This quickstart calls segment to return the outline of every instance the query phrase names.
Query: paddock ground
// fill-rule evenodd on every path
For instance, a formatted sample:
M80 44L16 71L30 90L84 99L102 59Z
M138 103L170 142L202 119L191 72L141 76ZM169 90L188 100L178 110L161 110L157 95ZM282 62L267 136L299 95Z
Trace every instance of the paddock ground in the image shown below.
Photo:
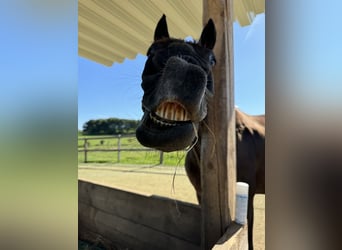
M180 200L197 204L195 192L186 175L184 167L149 165L144 166L140 165L128 165L102 164L79 164L78 173L78 179L87 180L96 183L114 187L129 191L139 192L167 197L173 199ZM254 242L255 250L265 250L265 195L256 195L254 203L255 211L254 234Z

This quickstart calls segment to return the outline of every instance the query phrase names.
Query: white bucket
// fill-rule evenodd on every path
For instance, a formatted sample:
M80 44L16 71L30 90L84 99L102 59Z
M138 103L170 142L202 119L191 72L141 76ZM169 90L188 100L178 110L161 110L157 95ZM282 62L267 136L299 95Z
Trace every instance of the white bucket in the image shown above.
M248 200L248 196L249 186L247 183L241 182L237 182L236 185L236 202L235 217L235 221L238 223L243 225L246 224L247 220Z

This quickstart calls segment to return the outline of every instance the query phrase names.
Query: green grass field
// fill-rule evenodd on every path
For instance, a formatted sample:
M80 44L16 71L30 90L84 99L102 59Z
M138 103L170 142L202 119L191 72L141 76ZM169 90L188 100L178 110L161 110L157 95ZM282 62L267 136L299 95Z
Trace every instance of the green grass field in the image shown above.
M120 160L117 152L113 151L106 152L87 152L87 163L111 163L134 164L149 164L153 165L155 164L159 164L160 160L160 151L124 151L120 152ZM84 149L85 138L87 142L87 149L89 150L100 149L98 150L105 149L105 150L112 149L118 149L119 143L119 139L112 136L83 136L79 134L78 139L78 150ZM163 156L163 165L174 166L184 166L185 155L185 151L176 151L178 152L164 153ZM149 149L142 146L134 136L120 138L120 149ZM85 152L78 152L78 162L83 164L85 157Z

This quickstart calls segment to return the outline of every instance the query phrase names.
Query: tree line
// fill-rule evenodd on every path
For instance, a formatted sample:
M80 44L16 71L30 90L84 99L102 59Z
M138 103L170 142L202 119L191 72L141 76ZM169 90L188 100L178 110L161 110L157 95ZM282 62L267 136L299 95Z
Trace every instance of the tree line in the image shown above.
M82 130L83 135L109 135L126 134L135 133L135 131L139 123L139 120L132 120L116 118L109 118L107 119L102 119L90 120L83 125L83 132Z

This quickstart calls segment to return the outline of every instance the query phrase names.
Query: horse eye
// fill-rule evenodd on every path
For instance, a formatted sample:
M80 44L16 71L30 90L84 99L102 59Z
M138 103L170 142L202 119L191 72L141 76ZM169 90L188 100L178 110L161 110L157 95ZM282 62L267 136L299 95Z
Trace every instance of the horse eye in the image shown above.
M146 55L149 57L153 56L155 53L155 49L151 48L149 48Z
M210 55L209 60L210 66L214 66L216 64L216 60L214 56L212 55Z

